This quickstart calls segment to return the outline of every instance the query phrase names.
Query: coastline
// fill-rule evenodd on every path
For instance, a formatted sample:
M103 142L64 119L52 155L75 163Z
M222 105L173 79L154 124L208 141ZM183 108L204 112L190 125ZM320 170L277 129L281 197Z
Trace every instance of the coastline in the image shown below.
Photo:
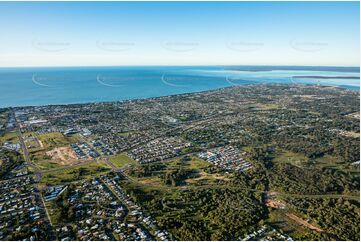
M356 77L359 73L359 67L336 67L272 66L170 66L132 66L130 67L91 67L17 68L10 70L0 69L0 85L2 89L0 100L0 108L11 107L54 105L63 105L83 103L92 103L121 101L154 98L164 96L193 93L218 89L220 88L251 84L308 84L336 86L359 91L360 83Z
M149 100L159 100L167 98L181 97L185 97L191 95L204 94L224 90L236 88L240 88L246 86L253 86L253 85L257 86L261 85L268 86L292 86L299 87L304 86L311 87L309 86L328 88L334 88L341 89L353 92L359 93L361 91L358 89L352 89L345 87L339 86L325 85L305 84L283 83L260 83L256 84L246 84L230 86L226 87L222 87L214 89L194 92L191 92L176 94L167 95L152 97L139 98L122 100L104 101L101 102L97 101L92 101L72 103L58 103L39 105L30 105L16 106L0 107L0 109L9 109L41 107L64 106L90 105L106 104L117 103L135 103L144 101Z

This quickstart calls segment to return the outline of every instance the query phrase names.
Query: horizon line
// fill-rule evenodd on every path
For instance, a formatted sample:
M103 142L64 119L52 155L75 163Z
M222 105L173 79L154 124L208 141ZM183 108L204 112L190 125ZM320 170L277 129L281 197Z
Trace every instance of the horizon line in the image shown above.
M51 66L53 65L45 66L0 66L0 70L2 68L60 68L93 67L190 67L195 66L193 67L201 66L199 67L205 66L203 67L210 66L220 66L218 67L227 66L231 67L234 66L246 66L271 67L275 66L282 67L331 67L352 68L360 68L360 65L300 65L268 64L200 64L194 65L196 64L183 65L185 64L179 65L174 65L152 64L141 64L139 65L75 65L71 66L57 65Z

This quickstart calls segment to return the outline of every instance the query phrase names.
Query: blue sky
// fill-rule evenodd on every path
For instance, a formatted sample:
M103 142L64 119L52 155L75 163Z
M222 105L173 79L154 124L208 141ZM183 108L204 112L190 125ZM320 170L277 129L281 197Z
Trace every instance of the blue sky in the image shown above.
M0 2L0 66L81 66L120 65L304 65L359 66L360 39L359 2L60 2Z

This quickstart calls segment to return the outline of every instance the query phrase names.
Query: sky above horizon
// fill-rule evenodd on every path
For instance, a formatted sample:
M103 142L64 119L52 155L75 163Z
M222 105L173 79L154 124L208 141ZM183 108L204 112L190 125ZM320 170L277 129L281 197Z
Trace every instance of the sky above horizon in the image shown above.
M282 65L359 66L360 52L360 9L359 2L0 2L0 67L39 66L95 66L118 65Z

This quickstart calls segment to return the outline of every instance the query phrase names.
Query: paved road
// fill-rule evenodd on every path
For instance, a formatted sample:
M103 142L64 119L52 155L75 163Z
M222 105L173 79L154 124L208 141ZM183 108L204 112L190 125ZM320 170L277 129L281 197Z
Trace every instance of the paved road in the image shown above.
M103 158L103 160L111 167L113 171L118 172L122 172L122 170L117 167L112 163L108 157Z
M31 162L28 151L25 144L21 131L20 126L15 116L14 110L12 110L12 115L13 113L16 123L16 128L17 134L20 144L22 150L24 155L25 161L29 167L30 166L33 169L38 181L40 181L42 176L41 170Z
M29 167L30 166L34 171L35 176L36 174L37 182L39 182L40 182L42 177L42 173L40 169L32 163L29 157L28 151L25 144L21 131L20 126L17 120L15 119L16 123L16 127L17 133L21 147L22 150L24 155L25 161ZM40 198L42 202L43 209L45 210L47 218L52 228L52 223L47 209L45 205L45 203L43 197L39 188L39 184L37 183L36 184L37 190L37 194ZM12 110L12 114L14 115L14 119L15 118L15 114L13 109ZM55 238L54 235L53 231L51 231L52 237Z
M104 161L111 167L113 171L121 175L124 179L129 180L135 182L132 178L128 177L121 168L117 168L110 160L107 156L105 159L104 157Z

